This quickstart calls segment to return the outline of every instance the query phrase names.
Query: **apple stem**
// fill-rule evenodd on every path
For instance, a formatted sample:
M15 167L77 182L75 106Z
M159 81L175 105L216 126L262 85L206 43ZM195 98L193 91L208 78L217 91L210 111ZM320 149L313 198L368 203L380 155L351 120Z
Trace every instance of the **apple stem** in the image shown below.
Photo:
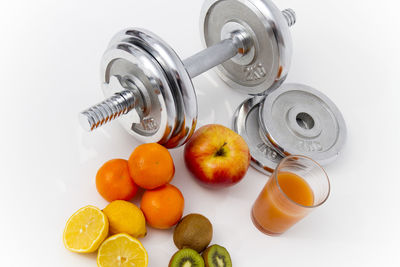
M224 148L227 144L225 141L224 144L219 148L215 154L216 158L217 157L225 156L226 152Z

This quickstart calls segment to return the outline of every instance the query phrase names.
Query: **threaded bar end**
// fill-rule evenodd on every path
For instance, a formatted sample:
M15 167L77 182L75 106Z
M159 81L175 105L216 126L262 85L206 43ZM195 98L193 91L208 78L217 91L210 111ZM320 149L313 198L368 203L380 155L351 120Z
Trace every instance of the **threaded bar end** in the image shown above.
M282 11L282 13L287 22L289 27L293 26L296 22L296 14L294 10L289 8L290 9L286 9Z
M135 97L133 92L129 90L126 90L115 94L109 98L102 102L80 113L80 122L83 128L88 131L92 131L97 128L127 113L135 107Z

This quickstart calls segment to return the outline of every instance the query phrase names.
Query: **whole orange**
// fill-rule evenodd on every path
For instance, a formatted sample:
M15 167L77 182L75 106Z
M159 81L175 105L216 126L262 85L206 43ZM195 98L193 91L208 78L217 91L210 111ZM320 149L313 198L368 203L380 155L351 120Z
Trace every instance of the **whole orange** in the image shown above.
M139 186L146 189L154 189L170 182L173 178L175 171L174 162L168 150L164 147L156 143L152 143L148 144L143 144L139 146L134 150L129 159L129 168L131 176L134 182Z
M128 161L123 159L114 159L105 163L98 171L96 177L96 187L101 196L108 201L111 202L115 200L124 200L128 201L133 198L136 193L138 188L133 181L130 175L128 165Z
M141 202L141 208L149 225L155 228L160 229L166 229L170 228L179 222L183 214L184 206L184 198L180 190L176 187L169 184L167 184L159 188L152 190L147 190L143 195Z

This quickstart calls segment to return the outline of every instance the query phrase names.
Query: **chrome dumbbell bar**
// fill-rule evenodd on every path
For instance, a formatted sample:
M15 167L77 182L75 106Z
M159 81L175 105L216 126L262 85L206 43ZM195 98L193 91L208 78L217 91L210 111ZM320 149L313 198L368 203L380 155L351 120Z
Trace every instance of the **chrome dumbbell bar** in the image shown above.
M220 64L237 56L243 56L253 46L252 41L250 36L243 31L238 31L233 33L231 38L227 39L200 52L183 61L183 64L187 72L192 79ZM134 109L139 103L135 98L140 96L133 93L131 89L125 89L121 88L121 91L100 103L82 112L81 124L86 130L91 131Z

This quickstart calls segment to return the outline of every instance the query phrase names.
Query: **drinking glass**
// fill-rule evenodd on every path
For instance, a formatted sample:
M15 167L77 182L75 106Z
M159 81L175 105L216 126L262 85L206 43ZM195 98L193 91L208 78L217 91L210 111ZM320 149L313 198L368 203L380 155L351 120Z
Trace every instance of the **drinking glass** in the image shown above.
M322 167L312 159L304 156L297 155L295 156L288 156L281 161L267 182L265 186L254 203L251 214L253 222L258 229L262 232L269 235L280 235L286 231L316 208L322 205L327 199L330 193L330 184L328 176Z

